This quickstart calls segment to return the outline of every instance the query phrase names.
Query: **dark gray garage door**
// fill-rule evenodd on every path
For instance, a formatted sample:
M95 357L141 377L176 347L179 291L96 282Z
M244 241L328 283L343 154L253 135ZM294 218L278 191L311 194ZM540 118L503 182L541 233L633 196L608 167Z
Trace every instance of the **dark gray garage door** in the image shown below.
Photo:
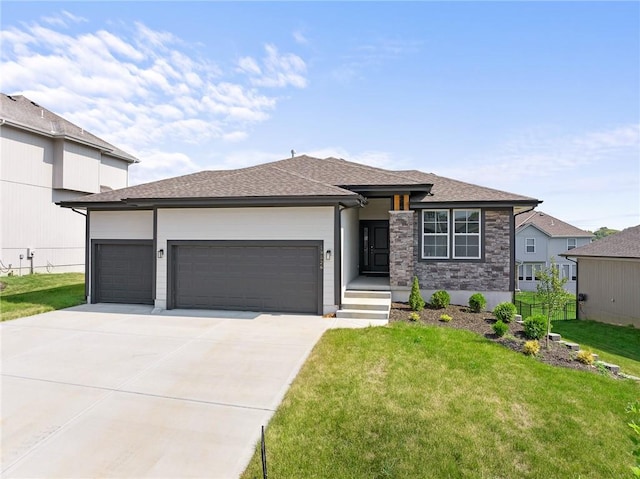
M133 242L131 243L94 243L93 279L95 277L92 302L126 303L137 304L153 304L153 264L154 258L152 242Z
M321 313L321 271L320 267L322 243L313 241L241 242L215 241L211 242L170 242L172 275L170 297L173 301L170 307L179 308L219 309L276 312Z

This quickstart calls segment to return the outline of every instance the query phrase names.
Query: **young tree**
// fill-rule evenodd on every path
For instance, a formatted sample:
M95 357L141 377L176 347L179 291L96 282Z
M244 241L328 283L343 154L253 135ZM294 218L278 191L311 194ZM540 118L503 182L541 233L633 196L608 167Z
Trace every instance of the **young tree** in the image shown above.
M567 278L560 278L560 271L554 259L552 258L550 268L544 268L538 272L538 276L537 293L547 312L547 323L546 348L549 349L549 334L551 330L551 319L557 311L560 311L564 305L570 298L570 294L564 290L564 286L567 282Z

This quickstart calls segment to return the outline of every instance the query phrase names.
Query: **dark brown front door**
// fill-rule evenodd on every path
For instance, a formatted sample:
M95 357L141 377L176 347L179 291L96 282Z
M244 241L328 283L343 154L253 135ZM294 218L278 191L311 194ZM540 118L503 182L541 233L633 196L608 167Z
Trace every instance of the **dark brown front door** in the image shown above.
M382 220L369 220L360 222L360 273L374 275L389 275L389 222Z

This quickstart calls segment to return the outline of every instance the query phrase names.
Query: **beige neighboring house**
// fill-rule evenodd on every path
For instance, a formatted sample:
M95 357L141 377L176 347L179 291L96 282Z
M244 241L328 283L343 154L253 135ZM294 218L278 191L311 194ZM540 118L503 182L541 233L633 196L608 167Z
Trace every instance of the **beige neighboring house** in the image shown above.
M562 277L567 279L565 289L571 293L576 294L577 267L576 263L566 258L560 254L590 243L594 237L592 233L578 228L539 210L535 210L516 216L516 241L517 289L523 291L537 291L537 272L549 266L554 259Z
M578 264L578 318L600 321L607 323L640 326L640 224L609 236L585 246L574 249L561 255L576 259Z
M32 272L55 272L84 271L86 223L82 212L59 208L56 202L73 200L88 195L121 188L128 186L128 167L139 160L21 95L0 94L0 274L24 274Z

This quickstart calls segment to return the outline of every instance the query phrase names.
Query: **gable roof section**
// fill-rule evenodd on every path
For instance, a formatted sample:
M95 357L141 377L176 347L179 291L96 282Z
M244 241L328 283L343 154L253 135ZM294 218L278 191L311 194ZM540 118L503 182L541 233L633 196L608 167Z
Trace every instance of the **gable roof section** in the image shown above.
M69 207L123 204L135 205L150 204L186 203L198 200L205 202L233 202L242 204L270 200L278 202L286 201L319 202L347 202L355 205L365 200L360 194L371 190L413 193L413 197L430 199L429 190L436 189L438 202L466 201L505 202L511 204L521 202L532 207L540 202L535 199L490 189L415 171L410 172L386 170L335 158L319 159L304 155L296 157L236 170L207 171L82 197L77 200L60 203Z
M0 124L5 124L35 132L48 137L57 138L64 138L96 148L111 156L124 160L130 163L138 163L138 159L74 124L21 95L12 95L0 94Z
M568 252L562 254L561 256L580 257L597 257L620 258L627 258L640 259L640 225L628 228L622 231L606 237L586 245L573 249Z
M541 211L533 211L526 214L520 215L516 217L516 232L525 228L530 225L535 227L539 230L551 237L586 237L590 238L594 235L587 231L578 228L570 224L556 218Z

